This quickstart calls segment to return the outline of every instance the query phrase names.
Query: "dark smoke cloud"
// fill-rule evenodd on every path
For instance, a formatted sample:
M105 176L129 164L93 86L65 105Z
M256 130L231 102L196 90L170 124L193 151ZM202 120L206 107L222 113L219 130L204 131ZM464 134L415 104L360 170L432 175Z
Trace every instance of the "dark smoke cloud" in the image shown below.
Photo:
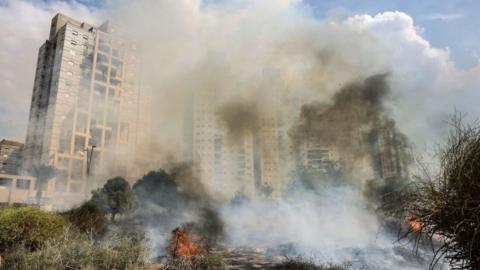
M178 190L192 198L193 200L200 201L207 203L210 203L214 201L214 199L209 193L198 177L195 175L194 170L195 169L191 163L183 162L178 162L168 165L167 169L173 180L178 186Z
M334 95L333 104L319 103L317 102L303 105L301 108L299 124L294 129L291 135L294 143L298 144L307 140L316 139L328 145L344 145L342 143L347 143L350 148L352 142L350 138L354 134L349 134L361 128L372 125L379 121L384 110L383 99L387 96L389 89L386 78L389 74L378 74L361 81L352 83L344 87Z
M234 142L238 142L246 136L259 126L260 122L260 112L256 103L243 100L236 101L230 101L225 103L218 108L216 114L221 123L226 127L228 137Z
M349 178L356 180L359 169L365 166L365 160L370 163L371 168L376 171L375 164L378 154L376 145L383 130L387 130L399 138L404 138L396 128L394 120L390 118L384 104L390 93L390 89L387 79L390 74L384 73L371 76L363 80L353 82L340 89L334 96L332 104L316 102L302 105L298 124L291 130L290 134L294 147L298 150L303 144L310 143L320 144L324 147L337 151L342 172ZM363 181L368 179L359 179Z

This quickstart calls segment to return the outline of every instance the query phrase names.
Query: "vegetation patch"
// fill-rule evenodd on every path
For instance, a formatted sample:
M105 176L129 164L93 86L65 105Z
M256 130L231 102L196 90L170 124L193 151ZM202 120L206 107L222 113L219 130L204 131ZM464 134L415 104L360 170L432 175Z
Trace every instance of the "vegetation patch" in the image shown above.
M51 269L52 270L77 269L87 270L132 269L139 269L145 262L146 249L144 243L133 241L127 238L123 238L97 243L89 240L85 235L77 233L73 230L66 230L63 234L61 238L53 239L46 241L41 249L34 251L29 250L24 247L19 247L5 254L3 264L0 269L35 270Z
M57 238L62 235L66 223L63 218L53 213L44 211L38 208L30 207L5 207L0 209L0 253L7 252L11 249L21 246L27 250L35 250L43 246L48 241Z
M87 201L78 207L62 213L60 214L65 217L65 218L82 232L85 233L93 238L98 238L106 234L108 227L108 221L104 209L99 205L91 201Z
M347 265L325 264L318 265L313 262L313 260L310 260L303 257L296 257L294 258L288 258L286 259L281 263L272 268L274 269L272 270L347 270L348 266Z

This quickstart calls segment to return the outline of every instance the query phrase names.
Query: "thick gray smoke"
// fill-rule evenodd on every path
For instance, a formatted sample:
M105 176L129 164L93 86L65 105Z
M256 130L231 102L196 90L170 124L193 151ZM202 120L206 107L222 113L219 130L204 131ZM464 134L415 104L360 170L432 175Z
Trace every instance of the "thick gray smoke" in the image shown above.
M382 169L375 165L381 157L382 148L392 148L395 153L394 159L401 164L396 165L400 171L402 167L408 167L410 161L407 138L396 128L395 123L385 108L385 104L388 100L390 89L388 82L388 74L378 74L365 79L352 82L343 87L334 95L332 103L322 102L315 102L302 105L298 122L291 130L290 135L295 149L299 152L304 144L318 144L326 148L335 149L338 156L340 169L347 178L356 182L360 187L369 178L386 177L378 170ZM370 175L358 174L366 168L371 169ZM380 140L385 141L384 145L378 146ZM387 138L396 138L391 141ZM395 177L407 177L401 175Z
M260 119L261 115L258 109L258 105L252 102L242 101L232 101L221 105L217 112L217 116L222 123L226 127L228 134L228 138L236 142L240 141L250 134L251 135L254 130L260 128Z
M218 211L225 226L225 243L231 246L257 246L271 250L289 246L287 253L312 255L320 261L352 261L359 268L367 265L369 269L414 269L423 263L411 264L411 247L394 244L396 238L383 230L381 223L363 196L366 183L374 178L386 178L378 170L378 147L392 141L395 147L405 147L386 108L389 92L387 71L396 72L385 60L376 40L366 32L343 22L321 21L305 16L293 0L215 2L195 0L173 1L142 1L125 2L114 15L137 45L142 63L142 85L152 90L153 131L150 140L155 153L146 150L140 158L150 160L159 155L173 156L175 160L188 160L191 167L160 173L166 184L158 186L154 181L141 191L134 187L146 199L144 209L151 238L157 247L167 244L171 229L192 222L204 224L209 228L221 228L204 222L197 210L205 207ZM307 169L308 165L297 161L312 146L329 149L337 163L331 168L340 174L310 174L310 181L318 183L326 178L328 183L292 192L296 178L304 177L295 168ZM264 168L262 180L231 168L242 162L256 174ZM245 194L244 203L228 204L235 194ZM261 185L272 186L273 192L258 196ZM254 183L247 183L247 179L254 179ZM378 140L382 136L388 140Z

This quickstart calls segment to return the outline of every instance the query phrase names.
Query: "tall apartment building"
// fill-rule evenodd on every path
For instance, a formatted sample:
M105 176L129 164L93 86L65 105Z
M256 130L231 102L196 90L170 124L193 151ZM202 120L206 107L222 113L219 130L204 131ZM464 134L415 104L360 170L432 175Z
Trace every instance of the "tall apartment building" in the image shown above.
M393 121L386 121L376 132L376 140L374 145L375 149L376 157L374 160L374 164L378 172L379 176L385 179L405 179L409 177L409 166L413 160L406 138L403 134L398 133L394 127Z
M230 198L238 193L249 196L259 195L265 187L271 187L274 195L281 193L288 168L285 164L285 158L288 154L288 129L283 119L288 112L279 111L283 108L278 104L270 106L280 110L266 110L257 116L258 125L250 130L243 130L241 135L230 134L226 125L218 114L221 107L228 106L230 100L228 89L223 89L221 85L216 84L216 78L215 69L228 70L228 62L225 55L218 53L211 53L207 59L208 64L202 71L203 77L202 82L195 85L196 89L189 89L186 93L185 116L185 158L192 161L199 177L212 191ZM272 76L271 71L262 71L259 87L276 87L268 84L271 80L267 77ZM212 68L212 73L209 72L208 68ZM258 104L255 106L262 106L266 104ZM229 123L235 125L242 123ZM227 102L222 104L222 100Z
M244 138L235 142L229 141L228 132L225 126L219 121L217 113L218 101L225 97L225 90L215 82L215 70L219 68L226 69L228 65L223 54L219 53L211 53L207 59L208 65L202 72L204 76L194 89L186 90L185 115L185 158L194 164L195 172L198 177L213 193L227 198L234 196L236 192L252 195L254 191L253 150L253 139L252 134L245 134Z
M97 186L109 176L120 175L134 178L138 172L134 169L136 148L142 142L138 140L145 131L147 122L138 120L148 118L143 113L141 104L149 98L139 89L138 64L135 44L128 41L116 27L108 22L98 27L78 21L58 13L52 20L49 38L39 49L24 155L24 164L25 168L37 163L54 165L60 172L51 184L49 193L60 203L62 198L69 202L84 199L89 190Z
M0 142L0 174L4 174L17 175L20 168L22 156L23 144L19 142L3 139Z

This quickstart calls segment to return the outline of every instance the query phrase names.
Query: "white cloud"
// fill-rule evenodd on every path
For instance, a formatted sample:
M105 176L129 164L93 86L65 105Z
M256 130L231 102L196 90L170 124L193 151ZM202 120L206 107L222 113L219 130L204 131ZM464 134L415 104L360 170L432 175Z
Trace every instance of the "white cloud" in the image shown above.
M432 144L439 140L445 129L445 121L449 114L453 113L455 108L462 112L468 113L472 118L480 117L480 109L477 104L480 100L480 65L467 69L462 69L456 66L452 60L448 48L443 49L432 47L430 43L421 36L411 17L403 12L386 12L374 16L364 15L351 17L345 22L351 25L369 33L377 40L379 45L389 56L387 60L392 71L392 79L396 100L393 108L400 124L407 132L411 139L418 144L428 143Z
M50 1L46 3L42 1L7 0L0 3L0 25L2 25L2 35L0 42L0 138L5 137L22 141L24 140L35 70L38 49L48 37L51 18L59 12L84 21L98 23L101 16L99 11L90 9L86 6L74 1Z

